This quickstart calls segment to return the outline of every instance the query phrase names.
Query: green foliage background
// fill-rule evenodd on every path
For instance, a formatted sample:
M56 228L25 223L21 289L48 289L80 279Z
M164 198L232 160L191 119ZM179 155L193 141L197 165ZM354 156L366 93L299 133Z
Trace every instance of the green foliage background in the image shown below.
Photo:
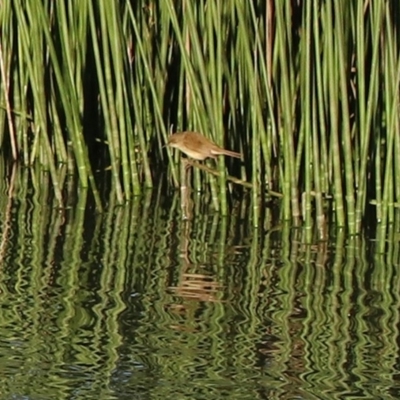
M178 187L177 158L164 148L169 130L197 129L221 145L243 152L245 162L234 173L252 184L253 219L257 225L271 190L283 193L282 218L311 226L315 221L322 232L330 211L338 226L346 226L350 234L358 233L369 205L373 204L383 231L395 220L398 201L399 159L395 156L400 153L398 98L400 74L398 35L399 7L396 2L348 0L283 2L276 0L244 2L240 0L222 1L106 1L84 0L75 1L14 0L0 2L1 107L0 112L0 144L3 150L26 165L39 164L49 171L57 199L61 203L64 183L59 166L68 164L70 173L77 171L81 186L91 186L98 205L100 201L93 172L100 159L111 166L112 182L119 204L139 194L143 187L152 187L162 171L167 170L171 182ZM208 183L217 196L221 213L228 213L225 159L218 162L219 176L217 180L196 174L194 184L198 190Z

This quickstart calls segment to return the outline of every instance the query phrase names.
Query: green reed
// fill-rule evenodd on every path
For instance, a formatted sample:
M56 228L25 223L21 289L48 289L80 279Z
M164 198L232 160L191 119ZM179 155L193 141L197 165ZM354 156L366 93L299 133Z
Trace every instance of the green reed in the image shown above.
M282 193L282 219L307 226L309 231L316 223L321 232L331 211L337 224L353 235L361 229L368 206L374 203L378 222L393 224L393 204L398 202L399 163L395 155L400 145L395 132L399 123L397 106L399 53L395 4L343 0L295 3L276 1L244 3L240 1L158 2L76 2L67 7L62 3L39 0L5 2L0 11L0 69L1 75L0 146L28 166L38 162L50 173L56 197L62 203L62 184L58 180L58 166L68 163L70 173L75 170L83 187L91 187L100 208L95 179L93 166L99 148L106 168L108 163L119 203L130 200L145 187L153 187L163 170L174 187L179 187L179 156L164 148L170 131L196 130L223 146L243 153L243 163L221 157L213 166L219 173L217 178L196 170L191 181L196 191L211 189L216 209L228 215L227 173L252 184L254 226L261 223L264 202L277 192Z

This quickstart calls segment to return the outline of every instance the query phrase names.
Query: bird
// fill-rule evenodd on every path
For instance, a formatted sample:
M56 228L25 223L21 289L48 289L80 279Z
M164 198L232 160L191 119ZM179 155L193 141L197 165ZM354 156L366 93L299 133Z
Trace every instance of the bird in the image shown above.
M168 146L176 148L188 156L193 159L202 161L208 158L212 158L216 159L218 155L224 155L239 158L243 157L239 153L222 148L217 145L209 139L197 132L189 131L184 132L180 132L170 135L168 139Z

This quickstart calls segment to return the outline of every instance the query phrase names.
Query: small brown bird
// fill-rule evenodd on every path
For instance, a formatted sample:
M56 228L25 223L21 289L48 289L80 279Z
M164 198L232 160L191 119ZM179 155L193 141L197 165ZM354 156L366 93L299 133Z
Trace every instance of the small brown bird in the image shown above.
M199 133L195 132L187 131L186 132L176 133L169 136L168 142L168 146L179 149L183 153L192 158L198 160L203 160L209 157L216 159L218 155L225 155L238 158L241 158L241 154L239 153L224 149L220 147L210 140Z

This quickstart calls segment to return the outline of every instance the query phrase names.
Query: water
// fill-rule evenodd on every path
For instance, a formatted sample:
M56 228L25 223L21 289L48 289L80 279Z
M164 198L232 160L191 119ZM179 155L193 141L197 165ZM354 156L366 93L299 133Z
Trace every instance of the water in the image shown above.
M21 186L15 188L11 197L1 196L0 290L1 314L0 325L1 399L261 399L400 399L399 368L399 244L391 242L384 257L374 253L374 242L365 237L347 238L332 228L329 242L306 245L301 231L277 224L272 210L267 212L262 230L251 228L248 199L233 202L231 215L226 220L213 211L207 196L196 196L192 210L193 220L181 221L179 193L150 192L121 208L109 202L104 213L96 213L86 193L70 194L66 211L58 210L48 191L26 190Z

